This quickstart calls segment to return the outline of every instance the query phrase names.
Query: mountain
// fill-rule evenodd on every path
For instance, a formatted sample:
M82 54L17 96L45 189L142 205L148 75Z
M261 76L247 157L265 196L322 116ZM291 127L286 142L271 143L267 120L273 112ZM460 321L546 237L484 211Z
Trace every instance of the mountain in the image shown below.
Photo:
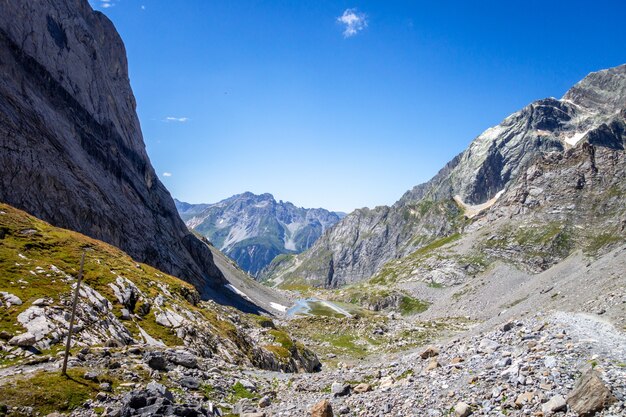
M255 276L279 255L299 253L311 247L322 234L343 217L343 213L330 212L323 209L307 209L297 207L290 202L276 201L271 194L256 195L247 191L214 204L191 204L175 200L177 209L188 227L208 238L215 246L235 260L240 267Z
M3 2L0 17L0 66L3 76L0 80L0 200L57 226L76 231L119 247L135 259L192 283L204 298L241 303L240 297L223 289L226 281L213 261L210 248L190 233L178 215L172 198L155 173L147 154L136 112L136 103L130 86L124 45L113 25L104 14L92 10L87 0L61 0L40 2Z
M392 206L359 209L342 219L307 251L291 259L277 259L263 276L275 284L304 283L316 286L335 287L364 280L378 274L400 275L450 283L455 275L465 276L497 259L509 260L528 270L543 271L577 249L601 247L624 239L624 161L626 102L626 64L590 74L572 88L560 99L549 98L536 101L508 117L500 124L485 131L429 181L413 188ZM457 259L424 259L424 255L462 237L466 249L457 253ZM476 237L482 227L488 237Z

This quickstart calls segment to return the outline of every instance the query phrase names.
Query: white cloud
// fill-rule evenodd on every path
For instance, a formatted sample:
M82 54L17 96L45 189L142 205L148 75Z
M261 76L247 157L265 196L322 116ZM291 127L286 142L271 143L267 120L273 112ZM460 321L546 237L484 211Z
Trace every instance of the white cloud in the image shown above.
M171 177L172 175L172 173L168 172L163 172L163 174L161 174L165 177Z
M141 5L141 10L146 10L146 6L145 5Z
M164 118L163 121L168 122L175 122L184 123L190 120L188 117L178 117L168 116Z
M360 31L364 29L368 26L367 15L364 13L359 12L356 8L350 8L345 10L341 16L337 18L337 22L345 26L343 33L344 37L346 38L354 36Z

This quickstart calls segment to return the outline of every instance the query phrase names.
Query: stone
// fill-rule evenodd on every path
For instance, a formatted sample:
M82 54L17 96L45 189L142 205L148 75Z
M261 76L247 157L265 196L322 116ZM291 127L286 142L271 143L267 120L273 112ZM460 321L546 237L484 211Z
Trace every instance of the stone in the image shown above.
M155 381L152 381L146 385L146 390L149 394L153 396L166 398L170 401L174 401L173 395L168 388L161 384Z
M426 359L434 357L439 355L439 351L436 347L432 346L430 346L421 352L420 356L422 359Z
M131 318L130 311L126 308L122 308L121 311L120 319L123 320L130 320Z
M19 335L17 335L10 339L8 342L10 345L22 347L29 347L35 344L36 343L36 339L34 335L29 332L26 332Z
M395 381L393 377L389 376L385 376L380 379L380 383L379 386L381 389L390 387L394 385Z
M557 362L555 357L553 356L548 356L544 358L544 366L548 368L553 368L557 366Z
M324 399L314 405L310 411L311 417L333 417L333 412L331 404L328 400Z
M451 359L450 364L456 365L457 364L464 362L464 358L460 357L453 357L455 358Z
M472 412L468 404L463 402L458 402L455 406L454 408L455 416L460 417L465 417L469 416Z
M258 405L260 408L264 408L269 406L270 404L271 406L271 399L268 395L264 396L259 400Z
M112 387L111 383L107 382L102 382L104 383L99 384L99 389L105 392L110 392L112 391Z
M0 292L1 297L2 296L3 300L7 305L8 308L12 305L18 305L16 306L22 305L22 301L20 298L13 294L6 292Z
M33 307L34 306L43 307L50 305L52 302L52 300L44 298L40 298L32 302Z
M359 393L369 392L371 390L371 386L369 384L365 383L360 383L353 388L354 392Z
M548 401L542 405L542 411L546 417L547 416L554 413L559 411L563 411L567 408L567 404L565 398L560 395L555 395Z
M240 414L240 417L266 417L266 414L263 412L253 412L251 413L244 413Z
M198 390L201 384L201 381L197 378L189 376L185 376L179 380L179 384L184 387L193 390Z
M189 352L185 351L176 351L170 355L170 361L175 364L191 369L194 369L198 367L198 362L197 357L193 354ZM251 389L250 388L249 388L244 385L247 389Z
M151 369L163 371L167 370L167 360L162 352L151 351L153 352L145 352L143 359L148 365Z
M11 339L13 336L12 334L4 330L3 330L1 331L0 332L0 339L3 340L7 341Z
M481 340L478 349L479 352L488 353L492 353L496 351L500 346L500 344L495 341L488 339L484 338L486 339Z
M518 395L515 401L516 408L520 408L524 405L529 403L533 400L535 393L531 391L527 391Z
M438 361L434 358L431 358L425 369L426 372L429 372L441 366Z
M581 417L591 416L617 401L611 391L605 384L595 370L591 369L584 373L577 382L572 392L569 394L566 402L570 410L576 413Z
M508 322L503 325L501 330L504 332L507 332L513 329L514 325L514 323L512 322Z
M341 383L337 382L335 382L331 384L331 393L332 395L337 397L349 395L351 388L352 387L348 384Z
M83 376L83 378L90 381L97 382L99 381L100 373L96 371L87 371Z

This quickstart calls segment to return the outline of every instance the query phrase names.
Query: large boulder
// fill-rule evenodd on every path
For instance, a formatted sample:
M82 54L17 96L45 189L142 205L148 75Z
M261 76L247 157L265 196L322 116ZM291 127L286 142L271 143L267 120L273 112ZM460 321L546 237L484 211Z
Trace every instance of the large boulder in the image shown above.
M567 399L567 404L571 411L575 412L581 417L593 416L597 412L601 411L609 405L617 401L609 388L605 384L595 370L591 369L581 376L573 390L569 395Z

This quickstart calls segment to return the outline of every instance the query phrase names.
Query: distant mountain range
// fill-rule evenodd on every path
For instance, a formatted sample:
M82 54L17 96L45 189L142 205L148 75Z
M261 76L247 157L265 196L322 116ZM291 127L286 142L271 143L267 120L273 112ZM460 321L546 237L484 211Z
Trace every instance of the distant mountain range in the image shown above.
M309 209L297 207L289 202L278 201L269 193L258 195L248 192L236 195L214 204L191 204L175 200L176 206L181 217L189 228L208 238L213 244L237 262L240 267L255 276L279 255L299 253L311 247L325 231L344 217L344 213L330 211L320 208Z

